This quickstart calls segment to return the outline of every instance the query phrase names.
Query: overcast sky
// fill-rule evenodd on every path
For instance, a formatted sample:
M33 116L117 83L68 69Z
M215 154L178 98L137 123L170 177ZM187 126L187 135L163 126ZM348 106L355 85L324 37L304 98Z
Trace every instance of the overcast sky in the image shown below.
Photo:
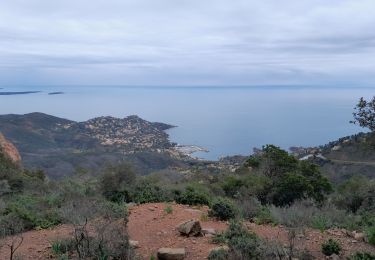
M369 0L131 0L0 0L0 85L62 85L66 84L157 85L244 85L273 84L370 85L375 83L375 0Z

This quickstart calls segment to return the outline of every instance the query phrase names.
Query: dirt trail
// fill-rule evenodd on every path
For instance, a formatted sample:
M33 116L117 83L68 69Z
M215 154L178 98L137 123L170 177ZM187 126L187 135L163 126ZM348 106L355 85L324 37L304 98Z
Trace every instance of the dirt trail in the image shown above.
M199 219L204 228L213 228L219 232L227 229L227 223L206 219L208 207L196 208L176 204L154 203L131 207L129 210L130 214L129 219L129 234L131 239L139 242L138 254L148 260L152 255L156 255L157 250L161 247L185 247L187 254L186 259L190 260L207 259L210 250L218 245L210 243L211 238L207 237L188 238L180 236L175 227L182 222L192 219ZM73 227L69 225L61 225L49 230L31 231L22 234L24 241L15 254L22 257L22 259L46 259L53 258L51 250L51 241L72 236ZM321 252L321 244L330 238L333 238L339 241L343 249L343 256L347 256L357 251L365 251L375 253L375 247L363 242L359 242L347 236L338 230L323 232L307 229L304 236L300 236L296 241L296 246L300 249L307 248L318 259L325 259ZM279 226L259 225L252 223L246 223L247 227L255 232L261 237L270 240L277 240L286 246L288 242L287 230L283 227ZM0 251L0 260L9 259L9 248L5 245ZM9 237L7 239L0 241L0 245L7 243L13 238ZM168 214L164 209L168 206L172 207L172 212Z

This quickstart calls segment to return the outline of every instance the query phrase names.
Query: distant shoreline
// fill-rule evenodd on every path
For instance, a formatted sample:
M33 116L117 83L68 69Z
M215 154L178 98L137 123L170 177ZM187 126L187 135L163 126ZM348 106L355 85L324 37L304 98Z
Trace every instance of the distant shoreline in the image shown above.
M21 91L19 92L0 92L0 95L15 95L30 94L39 93L42 91Z

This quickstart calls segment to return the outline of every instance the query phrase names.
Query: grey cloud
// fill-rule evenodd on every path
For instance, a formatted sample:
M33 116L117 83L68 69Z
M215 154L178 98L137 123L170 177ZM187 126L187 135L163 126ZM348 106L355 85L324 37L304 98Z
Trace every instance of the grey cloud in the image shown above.
M7 78L6 82L17 84L23 76L31 84L58 82L68 78L71 84L106 82L109 78L112 84L177 84L181 85L198 84L240 84L297 83L314 82L318 83L352 81L371 83L375 68L375 36L373 32L375 25L375 2L371 0L299 0L266 0L262 1L248 0L177 0L79 0L3 0L0 9L0 77Z

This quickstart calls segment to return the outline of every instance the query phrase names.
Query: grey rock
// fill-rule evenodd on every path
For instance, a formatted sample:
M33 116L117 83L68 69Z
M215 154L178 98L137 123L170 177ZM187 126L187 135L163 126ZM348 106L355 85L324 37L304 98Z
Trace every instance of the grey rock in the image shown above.
M202 234L202 229L199 221L197 220L190 220L180 224L177 228L180 233L181 234L187 236L198 236Z
M157 256L159 260L183 260L185 257L185 249L183 248L160 248L157 253Z

